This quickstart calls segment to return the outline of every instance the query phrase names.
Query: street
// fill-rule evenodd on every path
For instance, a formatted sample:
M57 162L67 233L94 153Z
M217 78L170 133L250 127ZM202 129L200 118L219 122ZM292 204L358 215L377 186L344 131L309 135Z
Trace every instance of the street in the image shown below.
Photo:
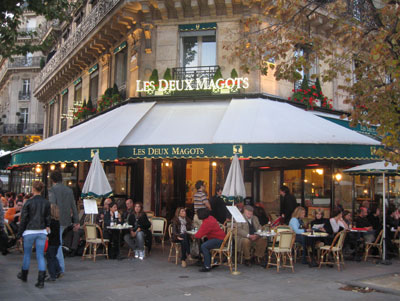
M135 259L125 259L121 261L107 260L100 256L95 262L88 260L82 261L80 257L66 258L66 275L53 283L46 282L44 289L39 289L34 286L37 279L37 262L33 253L27 284L15 278L22 264L22 254L15 251L8 255L0 257L0 280L1 300L142 300L297 300L380 300L399 300L400 292L400 269L400 261L396 259L392 260L392 265L381 265L371 262L360 262L346 261L345 270L339 272L336 268L322 267L321 269L308 267L299 263L295 264L295 273L286 268L279 273L273 268L267 270L255 265L248 267L238 264L239 276L232 276L226 266L217 267L207 274L198 272L199 267L189 264L186 269L167 261L169 246L167 244L163 253L158 243L153 250L151 256L142 261ZM354 285L363 283L370 288L377 284L383 291L362 293L353 289L342 290L349 284ZM123 249L121 254L126 255L128 250Z

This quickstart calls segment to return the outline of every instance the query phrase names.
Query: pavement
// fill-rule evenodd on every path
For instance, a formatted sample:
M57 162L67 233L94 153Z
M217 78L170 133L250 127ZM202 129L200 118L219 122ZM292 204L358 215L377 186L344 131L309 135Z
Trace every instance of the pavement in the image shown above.
M346 261L345 269L339 272L336 268L324 267L320 269L309 267L300 263L295 264L295 273L286 268L279 273L273 268L266 269L255 265L249 267L238 264L239 275L231 275L228 268L224 266L218 267L207 273L200 273L197 266L189 264L186 269L167 261L169 246L162 252L161 246L156 245L151 255L142 261L136 259L110 260L100 257L94 262L85 258L83 262L80 257L66 258L66 272L64 277L53 283L45 283L44 289L39 289L34 286L37 278L37 262L33 256L27 284L15 278L22 264L22 254L15 251L6 256L0 256L0 300L123 300L183 300L187 301L204 300L308 300L400 300L400 259L393 259L391 265L377 264L371 261L365 262ZM351 286L368 287L378 290L362 293L355 289L342 289ZM122 254L126 256L127 250L123 249Z

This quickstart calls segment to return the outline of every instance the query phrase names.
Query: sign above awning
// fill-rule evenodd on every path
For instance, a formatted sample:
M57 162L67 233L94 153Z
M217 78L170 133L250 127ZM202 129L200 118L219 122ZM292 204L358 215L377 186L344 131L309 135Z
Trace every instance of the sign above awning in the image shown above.
M379 142L356 132L314 115L310 112L302 110L289 104L265 99L241 99L210 101L176 101L172 100L167 102L152 102L128 103L111 111L91 119L71 129L16 152L11 160L13 165L66 162L90 162L94 151L99 151L101 161L149 158L230 158L234 154L244 158L289 159L376 160L375 152L380 146Z

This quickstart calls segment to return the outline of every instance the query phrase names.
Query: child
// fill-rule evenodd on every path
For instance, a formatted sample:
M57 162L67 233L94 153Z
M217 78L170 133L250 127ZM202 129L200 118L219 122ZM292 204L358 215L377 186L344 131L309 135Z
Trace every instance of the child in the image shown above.
M60 230L59 217L59 209L57 205L51 203L51 215L50 232L48 235L48 247L46 255L47 261L47 267L49 275L48 281L55 281L61 271L58 260L56 257L58 249L60 245L60 238L59 234Z

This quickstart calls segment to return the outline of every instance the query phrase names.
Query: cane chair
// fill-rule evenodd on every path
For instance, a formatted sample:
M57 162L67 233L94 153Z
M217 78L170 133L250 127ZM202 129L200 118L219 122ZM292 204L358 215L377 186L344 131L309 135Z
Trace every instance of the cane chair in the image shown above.
M161 217L153 217L151 220L151 230L152 236L154 239L154 241L156 237L159 237L161 239L162 247L163 252L164 250L164 244L165 236L167 229L167 221L165 218Z
M375 241L370 243L366 243L365 246L364 261L367 261L367 258L370 257L376 257L378 256L370 255L369 256L369 252L373 246L374 247L377 248L379 252L379 258L383 257L382 256L383 237L383 230L381 230Z
M229 229L220 247L218 248L211 249L211 258L212 266L217 265L226 265L229 267L231 274L232 272L232 254L231 250L232 250L231 246L232 242L232 231L230 230ZM223 259L225 256L227 260L226 264L223 263ZM218 262L214 264L216 257L218 257Z
M12 247L21 253L23 253L23 248L22 241L16 239L16 235L9 224L6 221L4 224L4 228L6 235L7 233L8 238L8 242L12 241L16 241L14 246Z
M150 221L154 216L154 211L144 211L144 212L147 216L147 217Z
M168 262L169 262L171 258L175 258L175 264L177 265L178 263L180 250L181 248L181 244L178 242L174 242L172 239L172 225L171 223L168 227L168 232L171 244L168 258ZM173 251L175 251L175 255L173 255Z
M400 257L400 243L399 230L397 229L393 237L392 242L392 243L398 247L398 252Z
M82 256L82 261L86 257L90 258L94 257L93 258L94 263L96 260L96 256L106 256L107 259L109 259L108 254L108 248L109 240L103 238L103 233L100 227L96 224L90 224L88 223L84 225L85 237L86 242ZM103 246L103 254L97 254L97 249L99 245ZM86 254L87 250L88 246L89 248L89 254ZM93 254L91 254L91 248L93 248ZM98 237L98 232L100 235L100 237Z
M347 233L345 230L338 232L335 236L330 246L328 245L321 246L319 249L321 253L320 254L320 259L319 268L321 268L322 264L336 264L339 272L341 265L345 266L344 265L343 252L342 252L345 239ZM329 254L332 254L334 261L334 262L329 261L328 258Z
M290 267L294 273L293 257L292 256L293 247L295 240L295 233L291 231L284 231L278 233L274 237L272 246L268 247L268 262L266 268L269 268L270 265L276 266L278 273L280 268L286 267ZM276 263L272 263L273 254L276 259ZM287 258L289 257L290 265L286 265ZM282 258L282 263L281 261Z

